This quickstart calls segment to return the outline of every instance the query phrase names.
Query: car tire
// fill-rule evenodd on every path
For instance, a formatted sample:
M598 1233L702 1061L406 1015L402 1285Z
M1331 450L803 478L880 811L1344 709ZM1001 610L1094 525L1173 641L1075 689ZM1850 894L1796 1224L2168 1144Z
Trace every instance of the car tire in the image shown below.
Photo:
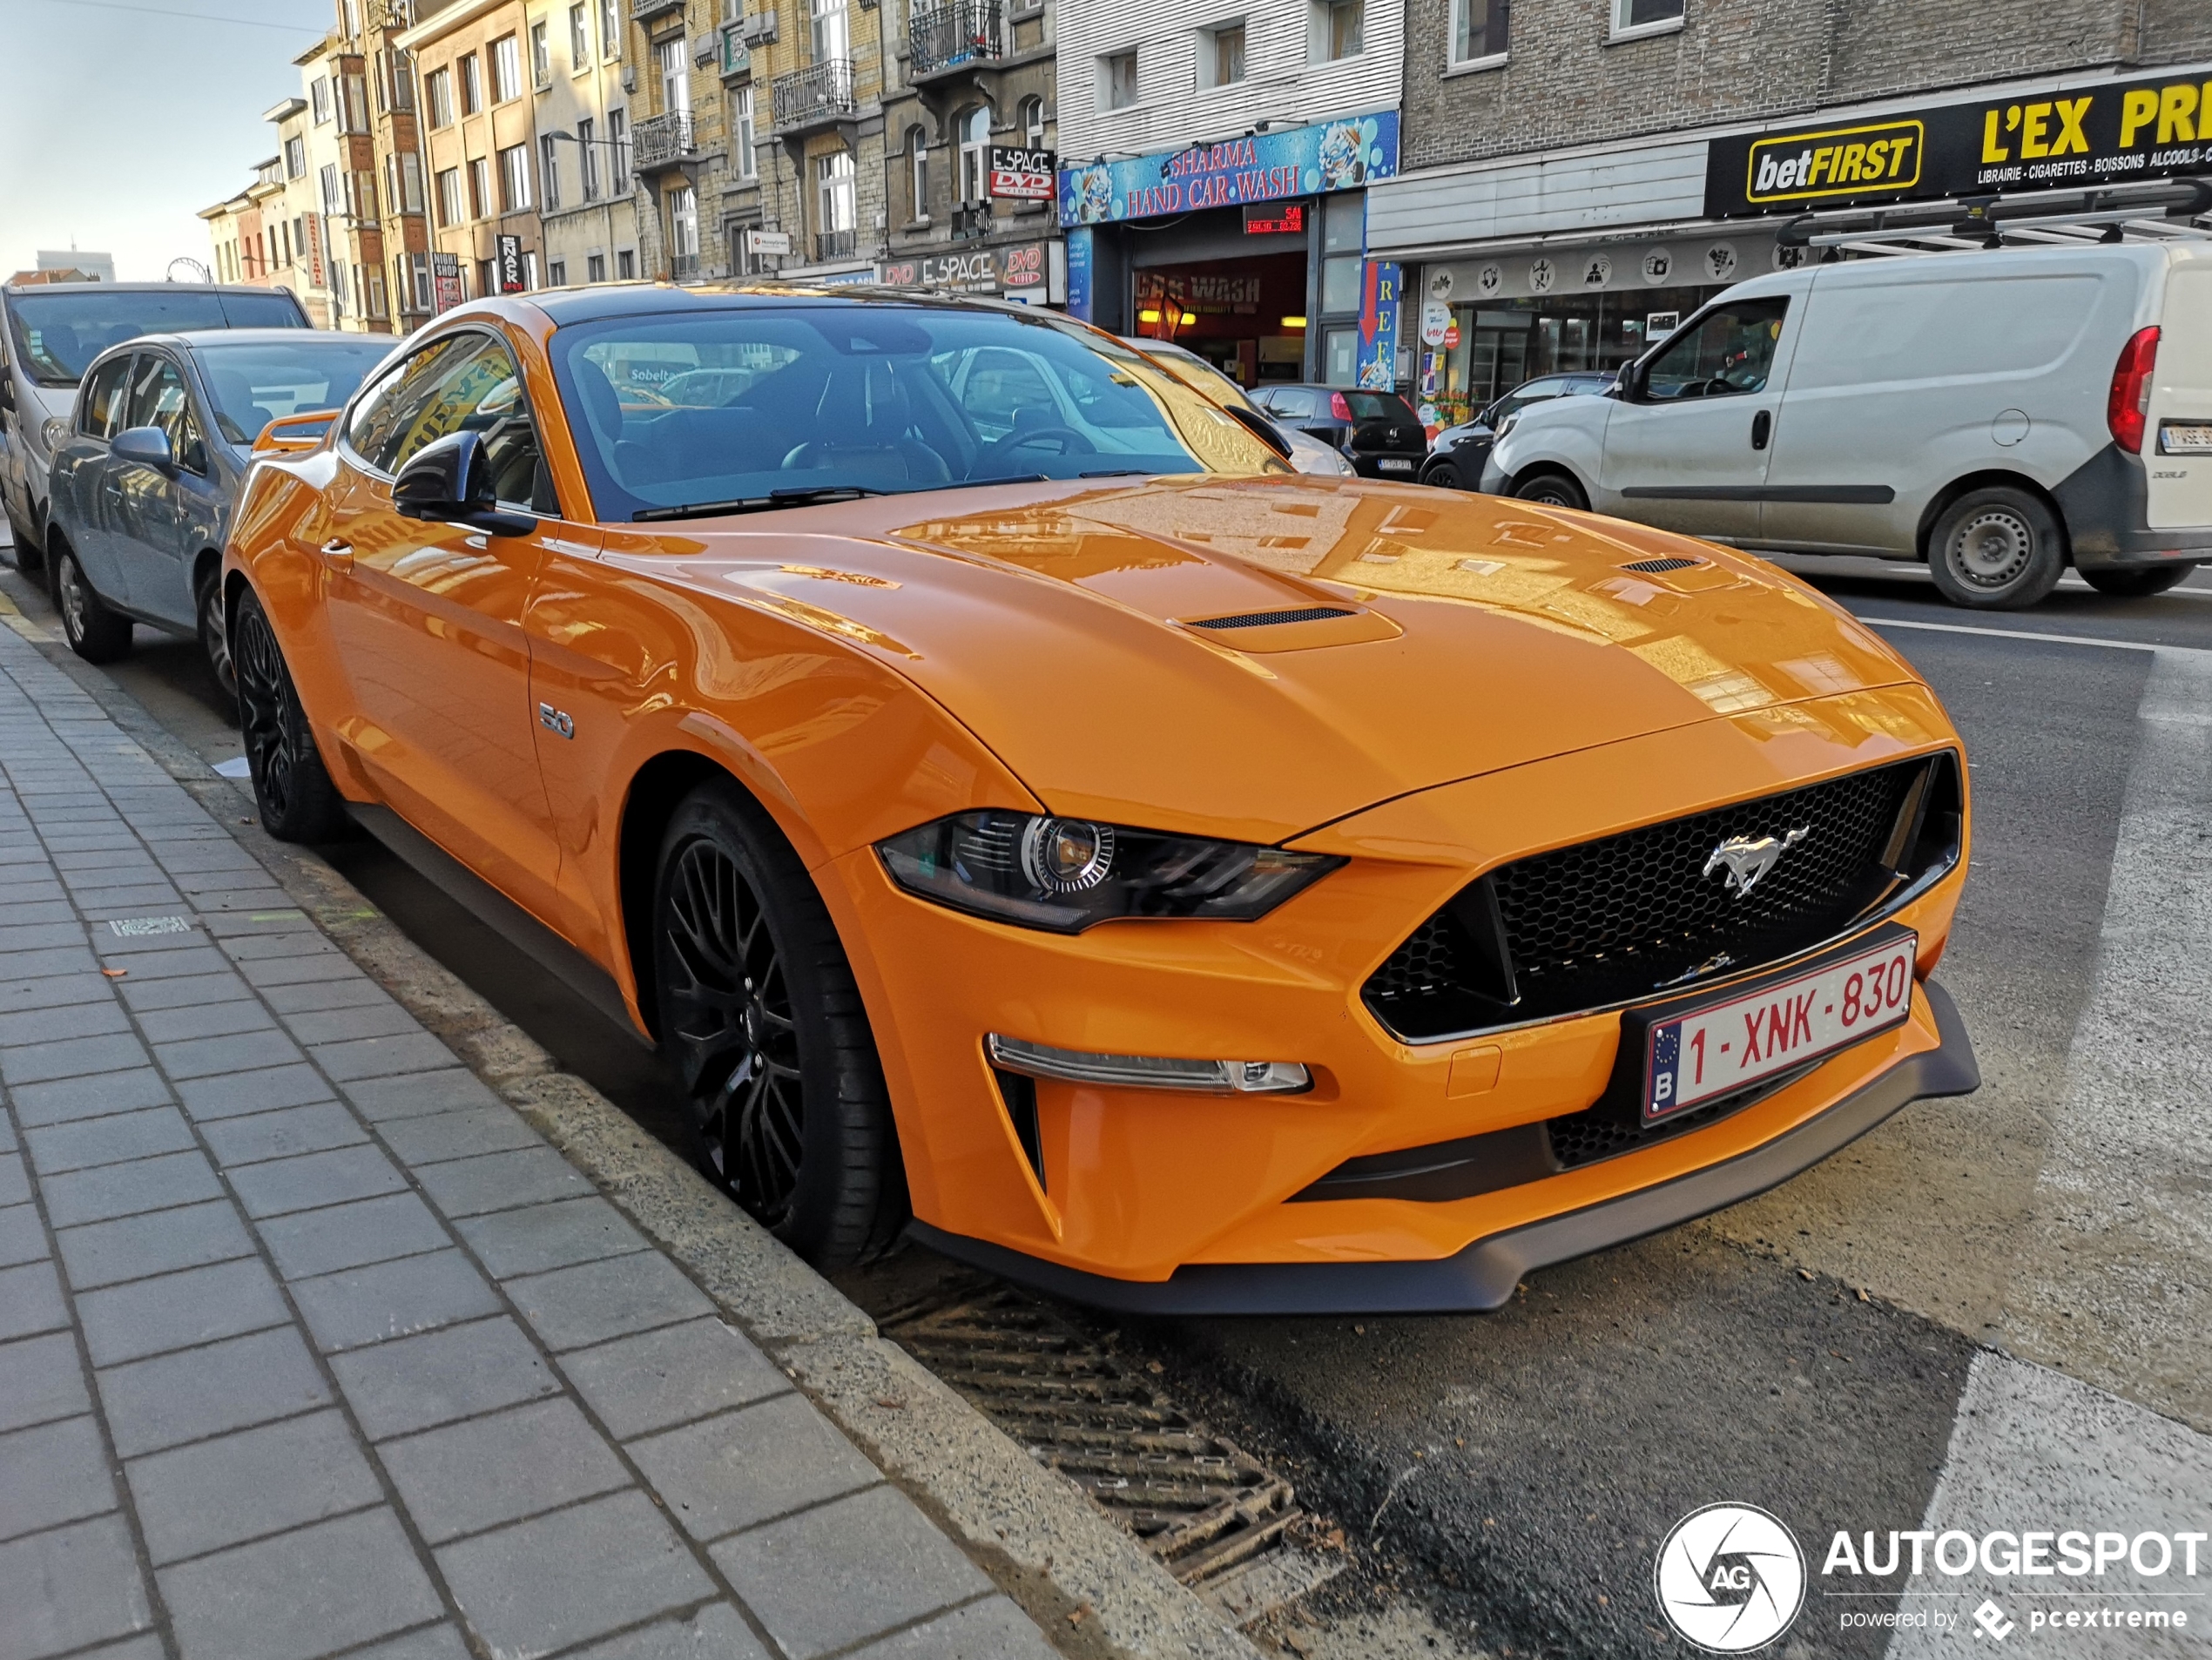
M2027 491L2006 485L1970 489L1951 504L1935 523L1928 547L1928 563L1936 586L1948 602L1965 608L1997 611L2027 609L2040 602L2056 588L2066 565L2064 534L2056 516L2044 502Z
M220 570L212 570L200 585L196 605L197 633L212 671L221 691L236 705L238 684L221 599Z
M131 618L111 609L94 590L72 550L57 540L53 569L53 595L60 614L64 637L71 650L84 661L102 665L115 662L130 653L134 629Z
M2099 592L2112 597L2142 598L2165 592L2182 583L2198 566L2194 563L2174 563L2148 567L2122 568L2107 567L2080 570L2080 576Z
M1422 475L1420 481L1425 486L1463 491L1469 487L1463 482L1456 464L1448 462L1432 465Z
M1587 511L1589 502L1580 486L1570 476L1556 471L1545 471L1523 478L1515 484L1512 493L1517 498L1537 503Z
M833 924L806 871L767 815L732 782L705 782L678 804L662 838L651 919L655 995L661 1046L683 1083L694 1159L702 1173L802 1258L823 1270L867 1261L892 1245L908 1215L906 1182L888 1093L865 1009Z
M239 601L229 632L238 673L239 725L262 827L276 840L290 842L321 842L338 840L349 826L342 800L323 761L270 623L258 598L249 590Z

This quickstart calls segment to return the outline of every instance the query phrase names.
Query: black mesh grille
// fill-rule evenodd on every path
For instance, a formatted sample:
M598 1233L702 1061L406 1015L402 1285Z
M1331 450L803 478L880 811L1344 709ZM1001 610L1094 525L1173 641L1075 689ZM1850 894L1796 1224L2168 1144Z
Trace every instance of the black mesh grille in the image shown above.
M1323 620L1358 614L1351 610L1325 607L1249 613L1197 621L1191 626L1210 629L1240 629Z
M1669 557L1651 558L1626 563L1618 568L1624 570L1651 574L1662 573L1697 565L1702 562L1695 558Z
M1482 925L1466 893L1424 923L1368 980L1363 996L1380 1022L1413 1042L1626 1002L1680 983L1701 968L1743 970L1796 955L1842 931L1897 885L1882 862L1917 780L1928 774L1926 830L1904 861L1909 875L1952 855L1958 824L1955 770L1948 757L1887 766L1525 859L1483 878L1494 895L1518 996L1510 1005L1498 1000L1470 928ZM1707 861L1730 838L1785 837L1805 833L1743 894Z
M1809 1068L1801 1067L1763 1080L1743 1090L1646 1125L1635 1113L1600 1106L1547 1120L1546 1129L1554 1157L1562 1169L1574 1169L1711 1124L1781 1090L1804 1076Z

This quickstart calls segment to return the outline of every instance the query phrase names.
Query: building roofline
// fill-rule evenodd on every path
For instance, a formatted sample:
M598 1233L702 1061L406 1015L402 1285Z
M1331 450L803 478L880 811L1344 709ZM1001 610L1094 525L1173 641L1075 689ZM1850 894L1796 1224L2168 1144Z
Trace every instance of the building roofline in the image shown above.
M411 52L446 37L463 25L507 4L513 3L513 0L460 0L392 37L395 47Z

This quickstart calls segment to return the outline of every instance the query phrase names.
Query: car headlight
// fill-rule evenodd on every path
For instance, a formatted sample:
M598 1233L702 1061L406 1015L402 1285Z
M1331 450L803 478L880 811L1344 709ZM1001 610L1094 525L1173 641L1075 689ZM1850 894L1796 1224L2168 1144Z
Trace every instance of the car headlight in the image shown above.
M1494 441L1501 441L1510 434L1519 421L1518 411L1505 417L1495 430Z
M71 424L68 417L49 417L44 423L41 431L47 451L51 454L69 440L72 431Z
M1340 857L1173 834L1076 819L988 809L955 814L885 840L876 848L890 876L907 891L947 906L1016 925L1071 934L1116 918L1252 921L1267 913L1345 860Z

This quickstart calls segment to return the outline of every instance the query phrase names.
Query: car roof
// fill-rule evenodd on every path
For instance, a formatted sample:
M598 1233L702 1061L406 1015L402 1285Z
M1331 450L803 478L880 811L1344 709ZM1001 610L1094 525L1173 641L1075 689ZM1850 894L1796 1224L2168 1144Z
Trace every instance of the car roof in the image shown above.
M48 284L43 283L0 285L0 293L14 295L36 295L57 293L139 293L190 291L246 296L265 295L283 290L266 285L177 283L158 280Z
M919 307L1013 315L1035 314L1036 308L983 297L865 284L810 287L800 283L730 282L681 286L669 283L637 281L536 291L503 299L523 301L544 313L557 327L617 317L786 307L792 304Z

